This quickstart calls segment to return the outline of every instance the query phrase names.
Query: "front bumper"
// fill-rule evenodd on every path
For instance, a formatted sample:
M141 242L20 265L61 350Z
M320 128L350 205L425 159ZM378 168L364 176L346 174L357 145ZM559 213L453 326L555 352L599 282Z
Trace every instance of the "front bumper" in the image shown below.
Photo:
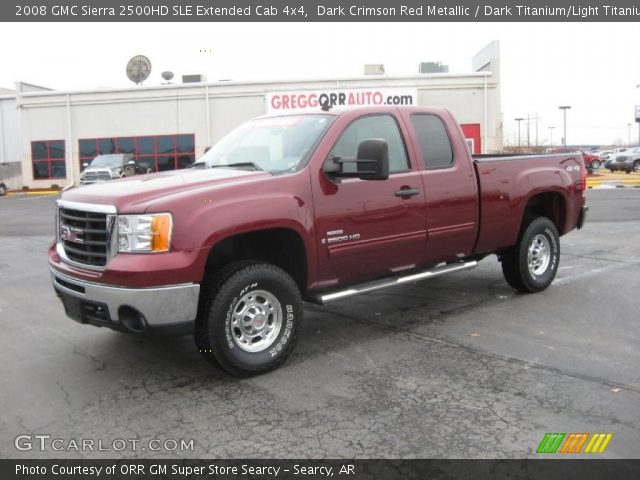
M197 313L200 285L196 283L174 285L150 288L131 288L115 287L76 279L62 274L51 267L53 287L61 300L69 317L79 322L135 333L166 334L185 334L192 333Z
M629 170L632 168L631 164L623 163L611 163L608 168L610 170L614 171L619 170L624 171Z
M93 185L91 184L101 183L105 183L111 180L83 180L81 179L79 183L81 185L79 186Z

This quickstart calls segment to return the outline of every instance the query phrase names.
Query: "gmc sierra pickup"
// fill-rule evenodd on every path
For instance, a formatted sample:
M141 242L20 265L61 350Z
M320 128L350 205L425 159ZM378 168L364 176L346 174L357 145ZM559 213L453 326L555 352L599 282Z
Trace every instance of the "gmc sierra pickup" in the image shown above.
M303 316L303 300L321 304L388 287L473 268L485 256L497 254L507 283L521 292L538 292L548 287L556 275L560 256L559 237L584 224L586 173L580 153L528 156L471 156L459 125L445 108L373 107L357 110L262 117L245 123L220 141L201 158L206 168L166 172L67 190L58 201L56 239L49 250L49 264L54 287L69 317L83 323L136 333L192 333L202 357L233 375L247 377L279 367L292 352Z

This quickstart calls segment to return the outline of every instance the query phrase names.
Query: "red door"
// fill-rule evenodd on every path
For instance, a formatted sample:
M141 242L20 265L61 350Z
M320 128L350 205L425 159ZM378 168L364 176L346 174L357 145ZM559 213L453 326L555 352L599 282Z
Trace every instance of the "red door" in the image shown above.
M482 150L481 139L481 131L480 124L461 124L460 126L464 134L465 139L470 148L471 154L480 154Z
M327 158L331 156L355 157L358 144L365 139L382 138L389 144L390 177L383 181L368 181L357 179L344 179L339 183L334 183L326 177L321 168L311 173L316 219L316 238L319 255L319 288L328 288L337 284L349 284L415 267L425 253L426 229L425 197L420 174L412 164L404 139L406 133L405 128L391 111L387 114L366 115L356 112L339 117L332 129L341 133L332 145L319 154Z

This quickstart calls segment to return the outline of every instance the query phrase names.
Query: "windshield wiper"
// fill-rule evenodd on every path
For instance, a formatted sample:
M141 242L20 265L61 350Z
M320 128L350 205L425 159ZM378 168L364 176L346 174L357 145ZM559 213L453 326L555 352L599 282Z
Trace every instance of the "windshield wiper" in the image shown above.
M253 162L237 162L239 163L235 163L220 165L213 165L209 168L233 168L252 167L254 170L259 171L264 171L264 169L260 167L260 166Z

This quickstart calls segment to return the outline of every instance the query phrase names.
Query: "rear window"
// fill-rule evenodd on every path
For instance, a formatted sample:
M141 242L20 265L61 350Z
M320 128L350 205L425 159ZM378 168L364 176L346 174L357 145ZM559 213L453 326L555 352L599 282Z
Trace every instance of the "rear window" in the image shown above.
M425 169L439 169L451 167L454 163L453 150L446 129L441 119L435 115L427 114L415 114L411 116L411 121L418 140Z

